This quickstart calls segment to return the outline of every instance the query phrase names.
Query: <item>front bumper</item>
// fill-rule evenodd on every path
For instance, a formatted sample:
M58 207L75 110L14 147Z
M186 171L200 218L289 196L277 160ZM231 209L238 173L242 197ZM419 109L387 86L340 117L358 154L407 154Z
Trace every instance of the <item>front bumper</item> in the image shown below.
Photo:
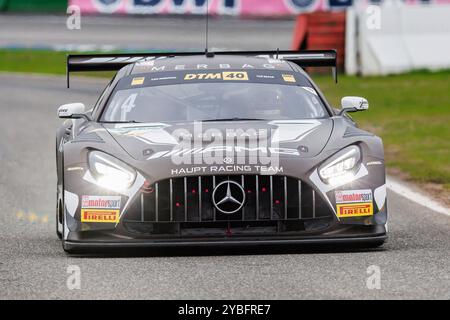
M153 193L146 193L137 188L135 196L122 198L122 204L128 201L127 209L117 224L111 223L80 222L80 206L78 201L71 214L65 213L65 234L63 244L65 250L70 252L83 251L99 251L110 248L180 247L221 246L289 245L381 243L387 238L386 234L387 208L384 202L380 207L374 200L374 214L370 216L349 217L338 219L326 201L326 197L306 183L281 176L263 177L234 175L220 177L185 177L156 182ZM241 212L229 217L220 214L211 209L210 192L220 180L227 178L240 182L250 190L246 204ZM86 184L82 191L72 195L79 200L83 194L102 194L102 190L92 188L91 184ZM348 187L352 189L368 188L357 183ZM261 189L267 189L267 195L257 194ZM334 192L330 199L334 200ZM194 189L198 192L189 192Z
M366 245L370 246L371 244L380 245L387 239L387 231L384 225L375 225L373 226L337 226L328 232L316 235L294 236L253 236L221 237L208 238L204 237L153 239L134 239L112 234L98 232L88 235L85 233L78 234L80 238L73 234L70 240L63 241L63 249L69 252L87 252L91 251L96 252L109 249L121 249L164 248L197 247L230 247L263 246L310 245Z

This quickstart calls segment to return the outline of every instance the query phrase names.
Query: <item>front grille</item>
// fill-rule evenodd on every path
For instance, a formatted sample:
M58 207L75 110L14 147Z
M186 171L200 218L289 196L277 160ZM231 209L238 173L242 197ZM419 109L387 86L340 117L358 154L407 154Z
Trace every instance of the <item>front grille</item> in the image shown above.
M180 233L180 229L185 230L189 234L198 229L200 233L203 228L211 231L217 228L222 232L225 227L246 230L251 234L251 230L268 231L273 229L280 230L279 222L283 222L282 230L303 230L307 229L303 223L297 223L301 221L317 221L321 219L332 221L333 214L321 197L307 184L300 180L289 177L276 175L222 175L218 176L207 176L174 178L160 181L144 188L139 197L128 211L124 219L129 227L133 224L133 229L154 233ZM246 200L241 210L231 214L224 214L214 207L212 199L213 190L220 183L227 180L234 181L242 186L246 195ZM145 224L148 228L136 228L139 223Z

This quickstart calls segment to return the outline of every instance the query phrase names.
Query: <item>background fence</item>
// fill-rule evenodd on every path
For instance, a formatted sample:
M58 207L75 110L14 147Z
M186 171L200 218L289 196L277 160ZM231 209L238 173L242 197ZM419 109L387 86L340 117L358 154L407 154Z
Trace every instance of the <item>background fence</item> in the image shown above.
M383 75L421 69L429 69L433 70L450 68L450 0L208 0L144 0L0 0L0 11L16 13L43 13L47 12L65 14L68 5L77 5L81 10L82 16L90 14L119 15L152 14L157 15L178 15L184 18L197 14L206 14L206 6L209 2L209 12L214 15L231 15L239 17L256 17L263 21L261 17L283 17L297 18L292 24L292 37L291 48L295 50L313 49L336 49L338 53L338 67L350 74L375 75ZM233 23L236 19L223 19L222 23ZM369 25L368 20L377 20L375 24ZM273 44L269 41L267 46L274 49ZM369 4L378 4L369 8ZM284 36L289 32L284 29ZM10 39L11 44L16 40Z

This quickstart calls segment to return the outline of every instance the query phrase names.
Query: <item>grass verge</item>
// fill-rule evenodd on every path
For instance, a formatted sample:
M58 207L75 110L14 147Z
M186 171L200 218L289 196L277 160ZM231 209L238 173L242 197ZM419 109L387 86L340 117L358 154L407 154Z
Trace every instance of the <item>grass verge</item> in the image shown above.
M0 49L0 71L13 72L49 74L66 75L66 60L67 52L44 50L7 49L7 50ZM82 73L83 76L102 77L112 77L114 73L108 72L90 72L88 73Z

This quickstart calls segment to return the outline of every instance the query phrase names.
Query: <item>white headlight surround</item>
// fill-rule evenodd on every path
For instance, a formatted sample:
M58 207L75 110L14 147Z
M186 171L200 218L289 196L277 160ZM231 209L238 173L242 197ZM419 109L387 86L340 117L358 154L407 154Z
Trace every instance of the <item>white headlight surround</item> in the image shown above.
M122 161L112 156L100 151L90 151L88 157L88 161L90 170L98 185L108 189L119 190L126 190L132 185L136 178L136 170Z
M350 182L354 180L354 177L361 163L361 151L359 147L355 145L347 147L332 156L320 166L318 170L320 178L326 183L332 185L336 184L340 184L343 182Z

